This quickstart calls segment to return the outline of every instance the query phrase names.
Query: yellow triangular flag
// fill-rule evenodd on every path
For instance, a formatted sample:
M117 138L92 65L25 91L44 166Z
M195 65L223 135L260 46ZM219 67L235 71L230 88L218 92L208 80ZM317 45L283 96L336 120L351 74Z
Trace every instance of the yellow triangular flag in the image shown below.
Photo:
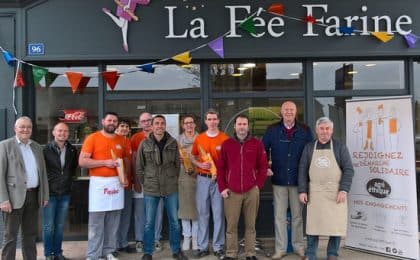
M172 57L173 60L186 64L190 64L192 57L191 59L190 52L188 51L183 53L182 53Z
M394 36L389 34L386 32L372 32L371 34L380 40L385 43L386 42L390 41Z

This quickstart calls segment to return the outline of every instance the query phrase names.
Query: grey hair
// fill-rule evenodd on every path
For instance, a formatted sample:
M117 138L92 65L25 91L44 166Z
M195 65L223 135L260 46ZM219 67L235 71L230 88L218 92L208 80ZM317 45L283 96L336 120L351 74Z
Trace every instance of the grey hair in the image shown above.
M334 124L333 122L330 118L326 117L320 117L316 122L316 128L320 127L319 126L319 125L327 123L331 125L333 128Z
M19 117L15 122L15 126L14 124L15 129L17 127L17 123L20 121L29 121L31 124L32 126L32 121L30 117L26 116L23 116Z

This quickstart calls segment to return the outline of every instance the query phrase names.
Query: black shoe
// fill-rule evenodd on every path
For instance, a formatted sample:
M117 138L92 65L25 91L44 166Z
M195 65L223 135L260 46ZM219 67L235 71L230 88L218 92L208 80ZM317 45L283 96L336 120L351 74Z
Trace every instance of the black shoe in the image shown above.
M250 256L252 257L246 257L246 260L257 260L259 259L255 256Z
M225 254L223 250L219 250L219 251L214 252L214 255L220 259L220 260L225 259Z
M225 260L234 260L237 258L229 257L226 256L224 259Z
M195 258L199 258L209 255L209 251L207 250L197 250L193 252L193 255Z
M153 258L152 259L152 255L148 254L145 254L142 256L142 260L152 260Z
M182 260L188 260L188 257L183 253L184 252L180 250L178 253L175 253L171 256L175 259Z

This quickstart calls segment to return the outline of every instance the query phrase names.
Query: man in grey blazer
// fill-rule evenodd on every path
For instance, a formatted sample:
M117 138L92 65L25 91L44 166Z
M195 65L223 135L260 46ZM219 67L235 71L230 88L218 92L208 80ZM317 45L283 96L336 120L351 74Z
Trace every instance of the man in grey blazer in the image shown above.
M19 227L21 227L22 235L22 249L23 259L28 260L36 260L36 239L38 224L38 212L39 206L46 206L49 199L48 182L42 148L39 144L30 139L32 132L32 120L28 117L19 117L15 123L15 136L0 142L0 209L2 213L5 226L4 239L4 246L2 252L2 260L16 259L16 246Z

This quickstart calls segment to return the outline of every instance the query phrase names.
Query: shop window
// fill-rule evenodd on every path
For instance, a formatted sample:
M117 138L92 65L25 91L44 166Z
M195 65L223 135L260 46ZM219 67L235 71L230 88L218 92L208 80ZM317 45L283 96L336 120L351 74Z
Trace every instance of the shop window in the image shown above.
M324 116L328 117L332 120L334 124L334 128L333 137L334 138L343 142L346 142L346 105L345 100L350 97L324 97L322 98L316 98L314 101L314 110L315 122L319 118ZM315 130L315 126L311 127Z
M60 74L55 80L52 85L48 88L38 86L36 93L36 111L37 141L43 144L49 142L52 138L51 132L55 124L60 121L67 122L70 129L70 134L69 141L74 144L81 144L86 136L100 127L97 125L98 121L98 113L97 109L98 105L98 71L97 67L50 67L48 71ZM66 71L73 71L81 72L86 76L90 76L91 78L87 86L82 93L79 92L73 93L65 74ZM41 86L46 86L43 79L40 83Z
M184 115L188 114L192 114L196 116L197 126L199 126L200 118L200 100L126 100L122 101L107 101L106 106L107 110L115 112L122 118L128 120L131 124L131 129L133 133L138 131L138 120L140 113L146 111L152 114L161 114L177 116L180 118ZM174 126L167 124L167 129Z
M122 73L119 78L114 90L114 91L107 87L108 92L113 92L137 91L169 94L170 93L178 93L182 90L182 93L200 93L200 66L196 64L192 64L190 65L185 65L181 66L175 65L158 65L154 66L154 73L149 73L141 71L134 65L107 65L107 71L117 71Z
M414 100L415 106L414 110L415 120L415 139L416 145L415 143L416 159L416 166L419 172L420 170L420 60L415 62L414 63L414 92L415 90L414 96Z
M316 62L313 64L314 74L314 90L356 90L379 89L402 89L405 87L404 74L404 65L403 61L344 61L340 62Z
M262 91L298 90L302 90L303 84L302 63L232 63L230 64L212 64L210 67L210 71L212 88L214 92L239 92Z

